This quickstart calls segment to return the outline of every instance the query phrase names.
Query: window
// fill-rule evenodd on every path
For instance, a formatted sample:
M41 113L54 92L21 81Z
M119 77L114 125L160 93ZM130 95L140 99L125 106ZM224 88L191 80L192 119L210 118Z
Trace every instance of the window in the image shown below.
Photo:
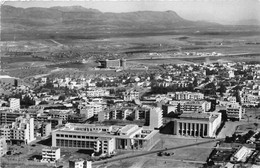
M68 138L68 135L65 135L66 138Z
M61 137L64 137L64 134L61 134Z
M77 138L81 138L81 136L77 136Z
M60 134L56 134L56 137L60 137Z
M69 138L72 138L72 135L69 135Z
M76 135L73 135L73 138L76 138Z

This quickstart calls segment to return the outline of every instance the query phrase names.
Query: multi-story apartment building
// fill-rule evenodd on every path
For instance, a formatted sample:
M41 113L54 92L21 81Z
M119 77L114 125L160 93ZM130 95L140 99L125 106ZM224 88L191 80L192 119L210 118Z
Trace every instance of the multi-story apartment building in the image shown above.
M127 150L132 149L141 149L148 145L153 144L153 136L159 131L151 129L141 128L136 125L117 126L113 125L114 126L109 126L89 124L76 124L68 123L62 128L56 130L52 132L52 146L64 148L70 148L91 149L101 153L110 155L112 153L117 149L123 149Z
M205 112L209 111L211 107L211 103L206 101L187 101L184 105L180 107L180 110L184 112L184 113L197 112Z
M204 99L204 95L203 93L195 92L190 92L184 91L186 92L175 92L174 97L175 100L200 100Z
M83 106L79 106L80 112L80 114L84 114L86 118L90 118L94 116L94 115L98 115L103 109L103 106L100 104L92 103L90 104L86 104Z
M243 95L240 97L242 107L243 106L257 106L259 103L259 97L255 95L250 94L247 94Z
M140 100L139 99L140 95L139 91L131 90L130 91L126 91L124 94L124 101Z
M41 124L40 132L42 137L47 136L49 136L50 135L52 130L51 123L49 122L45 122Z
M152 128L156 128L156 129L160 128L163 124L163 113L162 109L158 107L153 107L155 108L151 108L149 111L149 127ZM148 116L147 117L148 119Z
M20 108L20 99L14 98L10 98L9 101L10 109L15 110L19 110Z
M185 113L196 112L206 112L210 110L211 108L211 102L203 101L204 100L198 101L191 100L193 101L180 100L182 101L169 101L169 105L174 107L175 107L177 111Z
M243 109L240 105L235 103L236 104L232 104L226 107L226 112L228 120L229 119L235 119L240 120L242 119Z
M3 110L0 110L0 125L5 124L10 124L16 121L16 117L17 118L21 116L23 116L25 115L21 112L12 112L11 110L7 109Z
M55 163L56 161L60 159L60 148L54 147L51 147L47 148L43 148L42 151L42 158L41 162Z
M191 113L187 114L182 114L179 119L175 119L174 124L174 134L177 135L186 136L190 136L199 137L197 136L206 137L214 137L216 136L216 132L219 127L221 123L221 113Z
M11 124L2 125L0 129L0 135L5 137L7 141L8 141L11 143L19 143L17 144L23 143L27 144L35 140L34 131L34 118L29 118L28 116L26 117L18 117L15 122L14 122Z
M0 157L1 157L6 154L7 150L7 146L6 139L4 136L0 136Z
M107 90L101 89L96 89L94 90L90 90L86 91L86 96L89 97L100 97L109 96L110 94L111 93Z
M73 113L72 110L50 110L48 113L49 116L51 116L51 118L59 118L63 120L61 121L65 121L64 122L68 120L68 116Z
M125 108L121 108L117 109L118 108L113 108L111 109L106 109L98 113L98 121L101 121L115 119L123 119L123 120L127 118L128 116L133 115L135 120L145 119L147 114L146 114L148 110L142 109Z

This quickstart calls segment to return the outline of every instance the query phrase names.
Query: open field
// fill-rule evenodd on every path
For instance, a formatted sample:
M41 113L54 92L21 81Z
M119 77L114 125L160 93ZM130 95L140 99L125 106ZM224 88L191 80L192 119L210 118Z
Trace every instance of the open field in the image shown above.
M129 64L144 65L149 67L160 64L169 63L175 64L178 63L191 63L195 62L200 63L205 61L206 57L194 58L184 58L181 56L171 59L150 59L152 53L157 53L162 57L173 57L175 52L218 52L224 54L249 53L260 53L260 42L259 27L251 27L224 27L212 29L204 29L198 30L195 28L181 29L174 31L165 30L157 31L142 31L135 33L125 30L121 33L112 32L109 35L102 31L97 34L93 33L94 38L90 38L89 35L83 35L80 31L76 33L67 34L61 30L57 34L43 37L40 34L45 32L30 32L30 39L24 39L12 34L13 38L9 38L9 41L1 41L1 50L2 52L1 67L4 71L10 69L7 74L11 76L22 77L31 76L38 73L43 74L47 73L56 67L67 69L73 68L77 71L84 71L84 74L94 75L97 74L113 74L113 71L98 71L90 69L98 65L93 61L98 60L124 58L128 59L143 58L148 58L145 60L133 60L128 62ZM260 62L260 55L253 55L251 56L238 56L216 57L210 57L209 61L235 61ZM80 61L91 57L91 62L87 64L73 63L74 62L58 64L68 61ZM37 66L38 65L43 65L32 74L23 69ZM28 32L16 32L23 36ZM128 70L128 72L138 72L138 70ZM4 32L4 37L9 34ZM46 67L44 65L54 64ZM31 68L29 71L35 70Z
M149 168L163 167L167 168L174 167L201 167L206 160L216 143L217 142L212 142L214 143L205 144L198 146L168 151L170 153L174 152L174 155L168 156L162 156L152 155L148 158L146 158L147 160L142 166L142 167ZM154 150L162 148L166 148L183 145L206 141L208 139L204 139L198 138L200 139L191 138L193 139L178 138L174 138L174 136L168 135L162 135L161 140L152 150Z

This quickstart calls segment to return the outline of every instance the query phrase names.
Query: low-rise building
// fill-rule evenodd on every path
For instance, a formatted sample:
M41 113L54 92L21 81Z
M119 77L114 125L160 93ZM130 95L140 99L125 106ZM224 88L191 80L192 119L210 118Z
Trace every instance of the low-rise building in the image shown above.
M250 148L243 146L241 147L234 153L230 159L231 162L246 162L247 158L250 157L254 150Z
M87 161L83 159L71 159L73 160L69 160L69 168L92 168L92 161Z
M43 148L42 151L42 158L41 162L55 163L56 161L60 159L60 148L55 147L52 147L48 148Z

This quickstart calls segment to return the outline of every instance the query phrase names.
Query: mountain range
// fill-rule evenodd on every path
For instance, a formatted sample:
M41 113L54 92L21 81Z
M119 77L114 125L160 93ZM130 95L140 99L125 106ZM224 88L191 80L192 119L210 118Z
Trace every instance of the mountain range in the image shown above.
M121 33L126 31L135 32L149 30L155 31L156 30L170 30L194 27L200 27L211 26L213 27L219 24L200 21L196 22L183 19L176 12L172 11L158 12L160 11L145 11L122 13L101 12L98 10L79 6L61 7L60 6L48 8L41 8L37 7L27 8L21 8L5 5L1 5L1 15L2 33L3 37L20 32L26 34L35 32L37 34L50 34L63 32L75 34L76 33L98 33L102 34L107 33Z

